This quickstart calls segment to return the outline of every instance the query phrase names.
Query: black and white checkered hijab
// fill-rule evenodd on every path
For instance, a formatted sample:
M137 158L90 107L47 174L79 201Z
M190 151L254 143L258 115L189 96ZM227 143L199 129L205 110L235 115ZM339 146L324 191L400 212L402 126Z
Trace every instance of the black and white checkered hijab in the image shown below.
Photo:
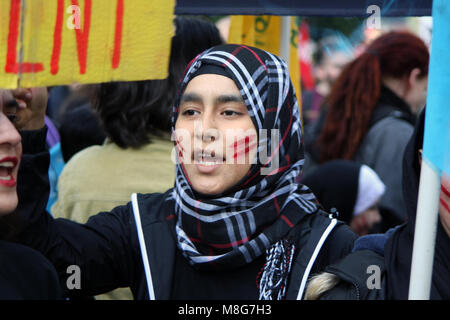
M176 164L176 180L172 195L175 207L176 227L179 248L192 265L200 269L212 269L235 268L251 262L265 253L267 258L266 269L263 273L260 282L260 299L283 298L286 279L295 246L287 240L289 232L307 215L316 212L317 208L314 196L307 187L295 183L295 179L301 170L304 158L299 107L286 65L281 59L265 51L247 46L226 44L212 48L196 57L187 68L175 102L171 129L174 130L181 96L189 81L198 73L199 69L208 66L220 67L233 79L239 89L257 131L268 130L267 139L263 140L260 134L258 151L265 146L270 160L262 165L260 159L252 165L247 175L234 187L223 194L212 197L201 197L192 188L180 163ZM275 150L271 151L271 129L278 129L279 135ZM278 161L278 167L269 174L261 173L271 167L273 161Z

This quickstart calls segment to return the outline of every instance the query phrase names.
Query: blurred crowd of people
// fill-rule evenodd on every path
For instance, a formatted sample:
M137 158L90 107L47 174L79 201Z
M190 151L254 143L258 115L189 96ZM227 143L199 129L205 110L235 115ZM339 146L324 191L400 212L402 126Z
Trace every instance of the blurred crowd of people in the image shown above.
M259 49L228 45L212 22L200 19L176 17L170 57L168 79L24 89L0 90L2 111L0 136L5 165L0 170L0 178L12 176L18 190L0 190L0 255L8 256L9 266L0 261L0 299L54 299L60 297L99 299L166 298L289 299L304 294L307 299L406 299L408 286L421 156L420 152L428 81L429 49L419 37L408 31L392 31L380 35L357 54L341 46L331 38L323 39L316 52L314 89L302 91L302 123L292 87L284 88L288 96L277 97L284 82L273 74L288 74L282 64ZM218 150L208 154L201 150L202 163L196 167L173 162L174 157L186 157L185 142L173 134L177 127L190 131L189 121L194 118L219 130L224 123L239 128L276 129L289 133L280 150L280 169L267 177L259 177L260 164L240 168L245 174L228 167L224 173L216 173ZM449 182L443 176L438 236L431 293L432 299L449 299ZM363 290L356 296L346 283L365 283L366 265L381 264L385 281L382 291ZM85 274L79 291L66 289L66 266L72 264L80 265ZM306 256L308 251L313 252L321 237L328 238L318 256ZM21 279L29 264L35 269L33 280ZM210 191L229 178L231 184L218 192ZM205 143L212 143L222 135L198 138ZM155 268L163 274L160 280L150 277ZM12 274L7 286L2 271ZM39 145L41 135L45 133L45 146ZM265 68L269 79L260 80ZM155 218L144 216L146 211L154 213ZM222 89L224 96L213 96ZM140 194L131 202L131 194Z

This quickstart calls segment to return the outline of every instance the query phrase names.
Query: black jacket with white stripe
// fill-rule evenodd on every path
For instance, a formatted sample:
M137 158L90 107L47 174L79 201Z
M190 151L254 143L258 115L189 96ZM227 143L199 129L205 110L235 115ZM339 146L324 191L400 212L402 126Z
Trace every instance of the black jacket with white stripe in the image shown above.
M173 281L177 272L182 272L175 262L179 254L176 242L174 219L170 218L172 212L166 200L171 190L163 194L132 195L132 201L126 205L117 207L110 212L103 212L91 217L84 225L65 219L53 219L45 210L49 190L48 173L49 155L45 148L45 129L39 131L23 133L22 138L24 150L18 185L19 201L23 227L18 237L21 242L42 252L54 265L58 273L63 290L67 296L91 296L107 292L118 287L131 287L135 299L170 299L177 298ZM321 211L309 216L297 229L297 248L288 282L286 299L302 299L309 276L321 271L328 265L336 262L351 251L356 235L343 223ZM80 271L80 288L69 289L67 284L73 274L68 268L72 265L78 266ZM239 282L234 293L235 299L248 298L240 296ZM256 273L251 281L256 284ZM191 268L191 272L201 272ZM178 275L175 279L184 279Z

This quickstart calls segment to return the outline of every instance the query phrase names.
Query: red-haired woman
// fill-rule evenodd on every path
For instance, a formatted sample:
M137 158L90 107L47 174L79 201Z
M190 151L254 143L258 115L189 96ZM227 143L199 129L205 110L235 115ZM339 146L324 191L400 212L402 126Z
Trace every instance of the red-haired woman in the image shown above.
M384 220L384 229L404 221L405 211L402 195L401 178L402 154L413 131L415 120L415 115L425 105L428 74L429 52L427 47L421 39L407 31L394 31L382 35L371 43L363 54L348 64L334 84L328 100L328 110L318 142L319 155L321 163L334 159L352 159L368 165L374 169L386 185L386 191L379 204Z

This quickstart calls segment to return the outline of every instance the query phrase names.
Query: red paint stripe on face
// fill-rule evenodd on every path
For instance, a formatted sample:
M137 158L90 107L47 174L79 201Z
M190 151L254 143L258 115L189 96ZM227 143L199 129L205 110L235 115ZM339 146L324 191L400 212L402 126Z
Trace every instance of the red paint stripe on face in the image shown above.
M450 208L448 204L441 198L440 199L440 204L444 207L448 214L449 212L450 214Z
M448 190L441 184L441 191L448 197L450 197L450 191Z
M287 104L290 110L290 117L288 125L279 144L267 163L268 165L272 159L275 155L277 153L278 153L281 146L286 138L292 127L293 120L293 116L292 107L288 100ZM251 181L261 174L261 169L241 185L243 186L243 187L250 183Z
M181 151L185 152L185 150L178 139L176 140L175 141L175 145L179 148L180 148Z
M234 160L235 159L241 156L248 154L250 151L250 150L254 149L257 145L257 143L253 143L252 145L245 147L245 149L238 152L235 152L233 156Z
M235 142L229 146L235 148L236 148L243 144L244 144L248 145L251 141L252 143L256 136L247 136Z

